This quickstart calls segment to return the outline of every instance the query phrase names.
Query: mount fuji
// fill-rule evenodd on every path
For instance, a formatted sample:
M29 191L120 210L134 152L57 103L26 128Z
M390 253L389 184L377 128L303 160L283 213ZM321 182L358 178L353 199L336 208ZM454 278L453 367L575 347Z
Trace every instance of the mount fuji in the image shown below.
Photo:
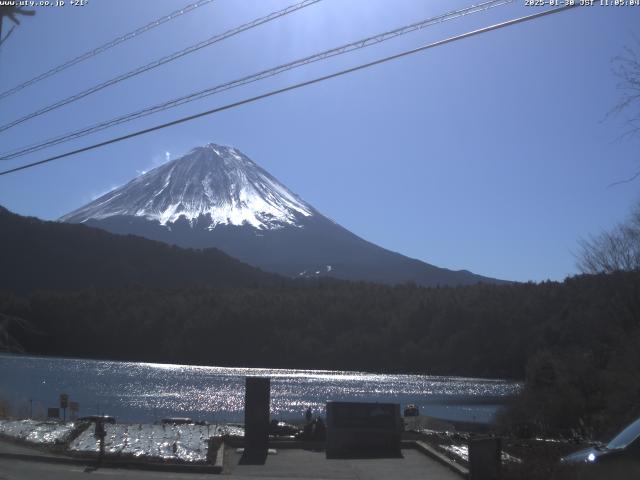
M81 223L119 234L132 234L187 248L204 248L215 247L242 261L265 270L291 277L307 277L328 276L342 279L392 284L410 282L425 286L474 284L479 282L496 283L501 281L477 275L465 270L455 271L437 267L382 248L361 238L324 216L237 149L212 143L195 149L183 156L147 172L61 218L64 222Z

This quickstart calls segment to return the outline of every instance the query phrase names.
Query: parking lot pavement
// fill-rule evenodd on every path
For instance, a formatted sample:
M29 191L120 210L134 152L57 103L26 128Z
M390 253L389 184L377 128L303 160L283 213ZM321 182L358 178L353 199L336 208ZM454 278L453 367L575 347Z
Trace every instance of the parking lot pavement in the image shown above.
M232 449L228 449L225 454L225 471L232 479L253 479L257 478L268 479L349 479L386 480L391 478L411 480L428 478L432 480L461 480L462 477L434 460L419 452L411 449L402 450L402 458L350 459L326 459L324 452L315 452L307 450L297 449L280 450L274 455L268 455L264 465L239 465L241 455Z
M279 449L276 454L268 455L263 465L240 464L241 455L232 448L226 448L225 453L225 469L221 479L248 480L260 478L264 480L289 479L322 480L363 479L372 480L393 478L410 480L428 478L432 480L460 480L462 477L429 457L415 450L407 449L402 451L402 458L350 459L326 459L324 452L296 449ZM40 461L35 461L4 457L0 457L0 480L62 480L94 477L139 480L163 479L172 480L195 480L213 477L211 473L179 473L102 467L97 469L89 465L56 463L54 459L48 460L43 454ZM0 441L0 453L25 455L42 453L41 451L7 442Z

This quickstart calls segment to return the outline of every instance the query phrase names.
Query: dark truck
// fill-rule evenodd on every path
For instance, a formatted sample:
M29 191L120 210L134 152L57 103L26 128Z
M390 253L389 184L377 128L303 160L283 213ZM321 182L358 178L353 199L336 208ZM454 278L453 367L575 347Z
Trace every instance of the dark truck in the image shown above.
M327 433L326 452L327 458L354 456L374 457L379 456L399 456L402 427L399 404L387 403L328 402L326 407L327 417Z

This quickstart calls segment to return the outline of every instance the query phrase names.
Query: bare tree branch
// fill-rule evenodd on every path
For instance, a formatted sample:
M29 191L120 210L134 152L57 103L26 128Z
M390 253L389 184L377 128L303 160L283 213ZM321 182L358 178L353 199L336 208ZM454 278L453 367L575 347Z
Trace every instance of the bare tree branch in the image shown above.
M630 177L626 179L614 182L608 185L608 188L622 184L629 183L633 182L633 181L639 177L640 177L640 170L634 174Z
M0 45L2 45L9 37L13 32L16 26L21 24L18 18L19 15L26 16L33 16L36 12L33 10L27 10L23 8L16 5L10 6L6 5L4 6L0 6ZM5 16L14 23L14 24L8 33L2 39L2 23Z
M613 74L618 78L617 88L620 92L620 98L617 104L607 113L606 118L628 114L624 121L626 127L624 131L617 137L617 141L627 140L631 138L640 137L640 38L634 35L634 44L633 48L629 46L625 47L622 54L617 56L612 59L613 66L612 68ZM627 179L614 182L607 187L633 182L640 177L640 168L632 175Z
M623 54L615 57L612 61L614 63L613 70L614 75L618 78L617 88L621 93L620 101L609 113L609 115L618 115L636 105L640 99L640 57L638 53L640 49L640 39L634 36L635 42L635 48L625 47ZM640 119L640 109L631 113L630 122L637 123Z
M622 270L640 270L640 202L635 207L629 219L624 223L618 225L610 231L585 239L580 242L581 251L577 263L579 270L584 273L609 273Z

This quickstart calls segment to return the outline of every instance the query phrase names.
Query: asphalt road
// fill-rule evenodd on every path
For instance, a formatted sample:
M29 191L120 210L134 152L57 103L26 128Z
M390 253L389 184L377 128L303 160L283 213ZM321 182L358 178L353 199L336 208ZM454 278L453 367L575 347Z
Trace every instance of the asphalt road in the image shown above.
M110 479L108 478L144 480L160 479L165 480L185 480L212 479L212 474L175 473L122 469L102 468L95 470L89 467L72 465L57 464L45 462L35 462L0 458L0 480L47 480L82 479L87 480L92 478Z
M225 448L225 467L220 479L241 480L259 479L268 480L296 479L313 480L378 480L399 479L462 480L460 476L434 460L415 450L402 450L402 458L351 459L339 459L327 460L324 453L300 449L279 449L276 454L267 456L263 464L242 464L240 455L234 448ZM0 470L0 480L63 480L108 478L146 480L156 479L163 480L194 480L215 478L215 474L167 472L103 467L97 469L87 465L77 464L58 463L54 455L41 450L0 440ZM38 455L38 460L11 459L9 455Z

